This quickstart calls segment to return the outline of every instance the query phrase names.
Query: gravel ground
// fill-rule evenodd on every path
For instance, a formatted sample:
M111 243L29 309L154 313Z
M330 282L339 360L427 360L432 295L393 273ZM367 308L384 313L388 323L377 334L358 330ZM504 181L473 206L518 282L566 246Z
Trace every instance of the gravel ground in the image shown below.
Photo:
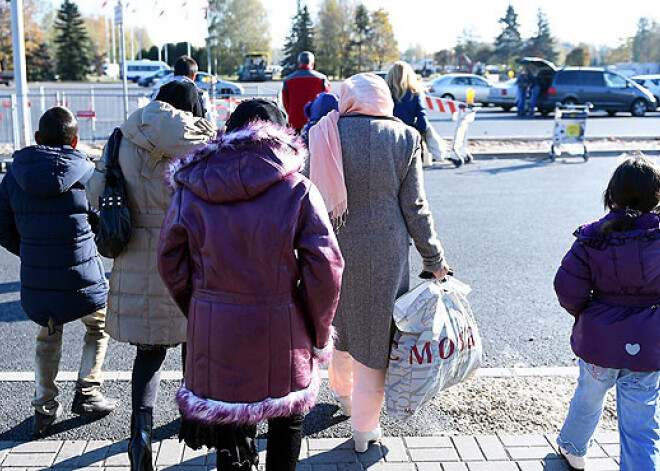
M441 434L557 433L563 422L576 384L573 378L478 378L440 393L421 413L406 424L390 419L384 414L380 417L385 436L429 436ZM88 438L120 440L126 437L130 420L128 404L112 415L96 420L92 417L75 417L68 410L72 397L73 383L64 383L61 400L65 414L54 427L51 439L84 439ZM0 383L0 401L10 396L24 398L13 406L0 408L0 423L7 428L0 429L0 440L25 440L29 438L32 423L30 401L32 383ZM317 405L305 420L303 433L311 437L350 437L350 422L340 415L325 380ZM173 400L178 381L162 383L154 426L156 439L175 437L178 429L178 412ZM600 430L616 430L616 411L614 395L609 394ZM105 392L128 401L130 397L130 384L126 382L107 382Z

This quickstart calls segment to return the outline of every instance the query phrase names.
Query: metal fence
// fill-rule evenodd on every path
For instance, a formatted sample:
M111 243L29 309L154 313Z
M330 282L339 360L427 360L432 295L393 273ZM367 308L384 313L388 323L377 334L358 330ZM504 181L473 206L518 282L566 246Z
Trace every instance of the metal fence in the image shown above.
M32 132L38 128L38 121L45 111L54 106L64 106L70 109L78 119L80 140L89 142L106 140L114 128L122 124L124 120L123 95L116 88L91 87L78 89L46 90L42 86L39 90L28 94L28 102L31 120ZM18 123L17 94L12 94L0 95L0 144L11 144L15 150L19 141L17 123ZM250 95L212 96L213 109L217 116L217 125L222 127L226 118L240 101L254 97L267 98L280 102L277 94L251 94ZM143 91L130 91L128 96L129 114L149 103L152 90Z

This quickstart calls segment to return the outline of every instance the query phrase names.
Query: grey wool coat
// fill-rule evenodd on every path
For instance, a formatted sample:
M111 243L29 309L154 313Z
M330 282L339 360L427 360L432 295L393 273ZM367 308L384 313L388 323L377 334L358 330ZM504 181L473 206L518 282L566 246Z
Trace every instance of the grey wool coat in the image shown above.
M336 349L350 353L355 360L373 369L387 368L393 331L393 311L395 299L409 290L409 264L410 236L421 256L426 270L436 271L442 268L443 250L435 232L433 220L425 194L421 158L420 134L397 119L379 118L364 116L343 116L338 123L348 201L348 213L345 225L338 230L338 241L345 260L345 266L340 301L333 323L337 331Z

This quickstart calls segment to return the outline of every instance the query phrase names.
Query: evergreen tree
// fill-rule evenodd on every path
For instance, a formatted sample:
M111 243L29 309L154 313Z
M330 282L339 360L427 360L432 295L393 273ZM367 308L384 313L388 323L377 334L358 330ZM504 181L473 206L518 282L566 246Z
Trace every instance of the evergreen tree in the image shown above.
M366 61L365 58L364 49L368 42L371 28L371 22L369 12L366 6L362 3L357 6L355 11L354 30L354 38L352 42L357 54L356 59L357 72L363 72Z
M552 62L556 61L558 55L554 47L554 40L551 33L547 17L540 7L537 13L537 33L530 41L536 50L540 51L543 57Z
M513 6L510 4L507 9L505 16L498 21L503 25L502 31L495 40L495 54L498 59L507 64L512 64L519 55L522 48L522 41L517 20L518 16L515 12Z
M658 41L660 38L660 26L650 19L642 17L638 20L636 33L633 39L632 50L633 62L654 62L660 60L660 54L656 53L658 50Z
M26 61L27 77L29 81L45 81L54 79L54 65L52 52L46 43L41 43L37 49L31 54L26 56Z
M297 59L299 54L304 51L315 52L314 43L314 31L313 26L307 5L302 3L298 0L298 5L297 12L293 19L293 23L291 32L285 43L283 52L284 57L281 63L283 67L282 76L288 75L297 69Z
M56 35L55 39L57 64L57 72L61 80L70 80L79 81L84 80L90 70L91 60L89 46L89 40L83 19L76 4L69 0L64 0L57 14L55 25Z

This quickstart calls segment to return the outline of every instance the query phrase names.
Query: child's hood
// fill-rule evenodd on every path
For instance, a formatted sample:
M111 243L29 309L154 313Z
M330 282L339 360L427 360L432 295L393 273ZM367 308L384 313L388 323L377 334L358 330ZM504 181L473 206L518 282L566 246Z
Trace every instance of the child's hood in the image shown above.
M37 146L30 146L14 153L11 171L17 183L28 195L36 197L51 197L67 192L76 182L85 183L91 176L95 167L88 161L85 154L68 146L59 147Z

